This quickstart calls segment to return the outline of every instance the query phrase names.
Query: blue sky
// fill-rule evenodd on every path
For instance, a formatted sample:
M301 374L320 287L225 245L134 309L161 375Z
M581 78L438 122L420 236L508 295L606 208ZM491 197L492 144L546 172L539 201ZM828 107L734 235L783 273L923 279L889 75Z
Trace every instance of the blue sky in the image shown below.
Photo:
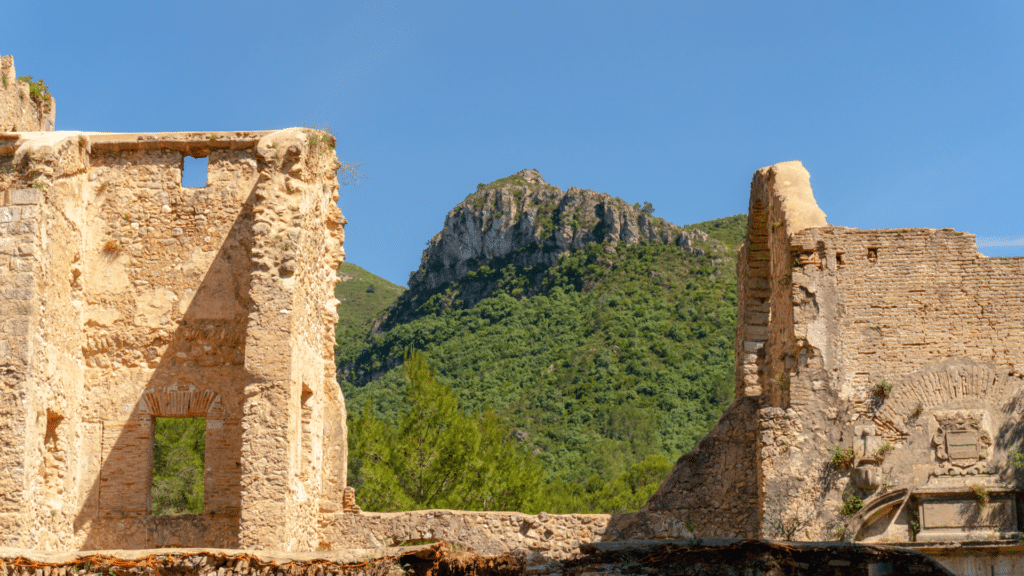
M591 188L635 202L651 201L660 216L681 225L747 211L750 175L761 166L799 158L811 173L816 197L832 224L863 228L950 227L977 234L985 255L1024 255L1020 172L1024 158L1024 4L1017 2L732 2L363 2L129 2L49 3L5 0L0 54L14 54L18 74L45 78L57 100L57 129L119 132L272 129L301 125L329 125L337 135L339 157L363 161L366 177L357 188L342 188L341 206L347 218L347 260L403 286L429 238L442 228L445 214L477 185L534 167L553 185Z

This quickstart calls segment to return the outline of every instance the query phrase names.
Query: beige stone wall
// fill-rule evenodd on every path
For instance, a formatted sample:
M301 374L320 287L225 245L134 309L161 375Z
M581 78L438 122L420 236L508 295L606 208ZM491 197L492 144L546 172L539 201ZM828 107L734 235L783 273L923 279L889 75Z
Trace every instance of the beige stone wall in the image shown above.
M252 548L311 549L317 546L321 496L329 509L344 487L344 451L323 443L345 441L336 421L325 427L325 413L344 421L343 401L333 379L334 271L342 258L343 220L337 206L336 158L330 145L310 153L310 131L296 129L274 133L123 135L57 133L0 138L0 199L0 249L7 293L2 313L0 408L5 414L1 457L15 473L5 476L2 544L45 549L143 548L160 545L236 547L243 537ZM206 417L204 514L193 517L150 516L154 417ZM180 185L184 155L210 158L207 187L190 189ZM286 540L246 521L279 504L285 508ZM265 490L278 473L287 477L282 493ZM276 451L287 455L283 462L272 461ZM325 477L325 451L332 474ZM264 427L266 419L282 426Z
M333 430L345 424L333 368L333 327L337 319L333 290L337 267L345 253L341 250L343 218L335 203L338 197L336 180L330 181L339 165L331 147L310 145L307 131L294 129L275 133L262 138L256 150L262 177L256 191L253 251L253 306L247 336L246 370L250 375L244 408L246 425L243 431L241 546L254 547L260 544L282 550L313 549L319 544L319 497L325 485L324 439L341 442ZM325 481L331 488L344 481L343 476ZM342 420L326 423L325 412ZM333 494L325 499L335 502L341 494ZM336 461L327 470L337 475ZM325 508L337 508L329 502Z
M687 535L705 537L755 537L759 530L760 520L757 504L757 467L750 464L757 458L756 421L758 402L750 398L740 397L725 413L710 433L700 441L694 449L677 461L668 477L644 506L642 513L651 516L628 531L628 538L641 539L656 537L679 537Z
M28 83L17 80L18 76L14 66L13 56L0 56L0 132L14 132L53 131L55 126L56 101L51 98L50 103L42 103L34 101L31 97Z
M758 536L810 540L845 538L876 542L905 542L924 539L999 539L1020 529L1015 520L990 520L982 513L945 520L922 519L929 502L954 502L956 506L974 506L973 486L985 486L995 498L1012 499L1024 488L1024 478L1008 463L1009 451L1024 440L1019 406L1024 405L1024 376L1021 372L1024 312L1024 258L987 258L977 253L973 235L946 229L860 230L828 226L812 197L807 172L796 162L759 169L752 182L748 240L740 255L739 276L740 311L737 332L737 396L756 401L756 445ZM957 438L968 443L958 464L948 461L944 426L960 426ZM854 513L839 513L850 498L863 498L864 507ZM852 462L837 464L832 457L835 449L851 449ZM954 530L941 522L959 523Z
M560 515L543 513L532 515L515 512L478 512L451 510L420 510L407 512L385 513L333 514L326 517L324 529L325 546L331 549L356 548L378 548L425 542L446 542L463 549L486 555L498 555L518 549L527 549L553 559L564 559L578 553L578 544L608 539L635 515L577 514Z
M836 356L825 360L830 364L842 360L835 384L843 397L850 398L863 414L868 389L882 380L917 371L926 364L943 358L960 357L1005 366L1010 373L1024 368L1024 333L1019 329L1024 319L1024 258L986 258L977 252L974 235L947 229L860 230L845 228L807 230L792 240L802 251L820 245L827 256L826 267L806 266L794 274L795 283L814 297L819 285L841 311L836 324L827 327L815 317L806 321L809 343ZM823 332L834 329L837 343L832 346L823 343Z

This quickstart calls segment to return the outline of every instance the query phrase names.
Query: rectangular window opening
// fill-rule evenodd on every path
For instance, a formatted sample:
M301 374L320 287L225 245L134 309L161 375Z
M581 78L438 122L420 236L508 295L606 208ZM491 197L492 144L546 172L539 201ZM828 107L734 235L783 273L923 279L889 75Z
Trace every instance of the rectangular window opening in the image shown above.
M182 186L190 188L202 188L207 186L207 182L209 161L209 157L197 158L186 156L184 158L182 173Z
M204 417L186 418L156 417L154 421L153 468L151 491L151 515L203 514L203 490L205 463L205 436L206 422Z
M867 258L869 262L876 262L878 255L878 248L871 247L867 249Z

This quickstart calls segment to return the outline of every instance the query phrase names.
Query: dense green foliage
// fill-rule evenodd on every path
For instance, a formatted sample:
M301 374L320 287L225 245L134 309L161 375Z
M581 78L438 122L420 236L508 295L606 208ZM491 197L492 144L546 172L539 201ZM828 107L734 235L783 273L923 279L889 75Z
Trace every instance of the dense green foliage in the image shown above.
M203 510L203 483L205 440L205 418L165 418L157 417L154 426L154 460L151 515L201 514Z
M345 355L357 351L370 332L375 320L406 290L351 263L342 263L338 270L339 281L335 288L335 296L341 303L338 308L339 319L335 332L338 345L337 352L340 356L338 360L339 365L346 365L352 360Z
M747 222L743 215L686 227L704 231L727 246L698 255L668 244L594 245L565 257L557 266L522 269L494 260L464 278L428 293L404 292L388 313L411 321L391 325L340 352L343 390L350 410L392 424L409 412L406 375L400 364L408 346L424 351L437 369L437 382L451 386L462 411L489 407L511 424L523 447L535 453L543 467L548 499L541 504L549 512L625 511L637 508L667 473L669 463L690 449L710 428L730 401L733 389L733 337L736 321L735 252ZM350 459L359 459L361 447L350 446ZM474 293L471 308L459 297ZM364 411L364 402L372 395L372 412Z
M408 381L407 410L393 426L375 416L368 401L364 406L362 415L349 421L352 451L350 484L358 489L363 506L373 510L390 511L436 508L448 508L470 510L521 510L533 507L540 496L542 478L536 459L521 448L509 433L509 427L488 409L470 415L461 410L449 387L437 382L421 353L412 350L405 358L403 371Z

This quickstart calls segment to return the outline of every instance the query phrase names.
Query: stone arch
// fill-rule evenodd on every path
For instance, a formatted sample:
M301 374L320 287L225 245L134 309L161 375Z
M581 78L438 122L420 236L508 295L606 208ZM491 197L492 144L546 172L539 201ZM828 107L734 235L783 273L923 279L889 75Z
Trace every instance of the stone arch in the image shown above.
M993 414L1001 433L1007 420L1019 420L1024 407L1021 396L1024 388L1024 379L997 367L968 360L951 360L930 367L922 371L895 377L891 394L875 413L873 419L879 434L891 442L901 442L908 437L917 419L937 409L966 408L976 406L997 406L1001 408Z
M158 417L172 417L183 418L204 417L215 420L223 420L224 412L220 394L208 389L201 389L192 382L180 381L167 386L146 389L143 393L140 402L140 415Z

